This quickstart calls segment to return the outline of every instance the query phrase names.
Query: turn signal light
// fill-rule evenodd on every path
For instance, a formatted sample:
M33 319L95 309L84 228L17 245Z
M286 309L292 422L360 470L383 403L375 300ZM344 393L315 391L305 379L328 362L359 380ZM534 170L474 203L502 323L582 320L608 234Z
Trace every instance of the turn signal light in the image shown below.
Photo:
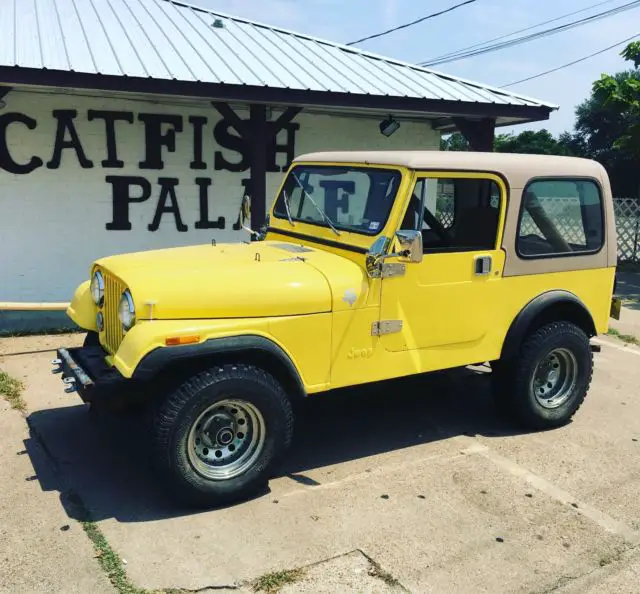
M186 336L168 337L165 339L165 343L167 346L171 346L189 344L198 343L200 339L199 335L192 335L190 336Z

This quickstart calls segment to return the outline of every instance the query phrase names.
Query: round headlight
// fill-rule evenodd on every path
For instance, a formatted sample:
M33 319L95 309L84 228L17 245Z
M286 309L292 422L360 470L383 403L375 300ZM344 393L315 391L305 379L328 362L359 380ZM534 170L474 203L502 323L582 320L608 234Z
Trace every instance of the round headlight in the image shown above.
M104 299L104 279L102 274L100 271L96 271L93 276L91 283L91 293L95 304L100 307L103 305Z
M135 324L135 308L131 294L129 290L125 290L122 294L119 304L118 311L120 321L124 330L127 331Z

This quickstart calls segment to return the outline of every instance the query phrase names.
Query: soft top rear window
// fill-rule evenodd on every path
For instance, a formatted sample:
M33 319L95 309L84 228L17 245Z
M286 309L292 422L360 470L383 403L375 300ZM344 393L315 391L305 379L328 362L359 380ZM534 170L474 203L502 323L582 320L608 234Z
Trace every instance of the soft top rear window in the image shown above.
M528 184L523 193L517 240L517 252L521 257L530 258L594 253L600 250L604 243L604 226L602 197L599 185L594 180L564 178L560 179L536 180Z

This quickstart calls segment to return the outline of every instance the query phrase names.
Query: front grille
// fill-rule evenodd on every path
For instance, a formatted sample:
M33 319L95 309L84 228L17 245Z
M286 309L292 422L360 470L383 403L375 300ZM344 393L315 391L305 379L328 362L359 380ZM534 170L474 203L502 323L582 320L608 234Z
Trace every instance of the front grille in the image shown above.
M103 345L110 354L116 353L123 339L124 335L121 323L118 316L118 307L121 295L125 289L125 285L120 280L103 270L104 281L105 285L104 306L104 330L102 335L103 339Z

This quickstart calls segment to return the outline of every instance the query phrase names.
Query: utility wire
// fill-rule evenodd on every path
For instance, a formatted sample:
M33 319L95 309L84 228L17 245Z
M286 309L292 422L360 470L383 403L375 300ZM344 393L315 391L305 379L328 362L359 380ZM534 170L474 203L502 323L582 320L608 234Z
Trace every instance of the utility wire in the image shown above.
M605 0L592 5L585 8L556 17L509 33L469 46L436 57L429 61L433 61L451 57L456 55L465 53L469 50L488 45L497 41L552 23L574 15L579 14L611 2L615 0Z
M539 78L548 74L556 72L563 69L574 65L606 52L614 48L629 42L634 39L640 36L640 34L637 34L624 40L593 53L568 63L553 69L513 82L501 86L500 88L505 88L519 84L528 81Z
M628 3L612 9L587 17L548 29L492 45L468 52L449 58L424 62L419 65L424 66L432 66L455 61L472 57L518 45L544 37L556 34L574 28L588 24L635 8L640 7L640 0L635 0Z
M422 22L453 11L459 8L477 1L478 0L467 0L449 8L420 18L411 22L398 26L392 28L375 34L344 44L348 46L358 44L365 41L383 36L408 27L418 24Z

